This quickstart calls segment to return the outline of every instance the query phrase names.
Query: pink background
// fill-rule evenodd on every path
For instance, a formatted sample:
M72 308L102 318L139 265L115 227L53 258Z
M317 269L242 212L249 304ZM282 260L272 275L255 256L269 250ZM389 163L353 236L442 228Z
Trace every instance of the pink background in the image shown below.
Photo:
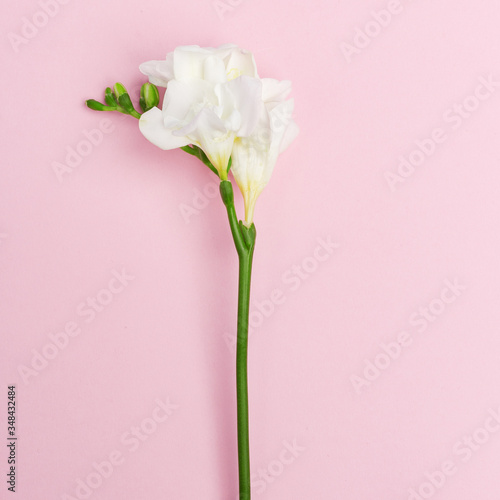
M303 500L399 500L424 498L498 500L500 485L500 330L499 285L500 145L500 3L496 0L379 0L290 2L283 0L159 1L66 1L64 5L45 2L53 17L44 16L40 1L3 2L1 139L2 145L0 240L2 331L0 436L6 436L7 384L17 384L18 450L17 499L58 500L89 497L94 500L184 499L237 500L233 332L236 312L237 262L222 204L214 194L214 175L199 162L181 151L162 152L142 138L134 118L88 111L84 99L101 98L104 88L119 80L135 92L144 79L137 69L140 62L162 58L178 45L216 46L230 41L254 52L260 75L292 80L300 136L281 158L255 212L258 235L252 294L253 330L250 341L251 456L255 498ZM87 155L59 181L52 165L65 162L69 148L78 148ZM43 352L53 359L23 379L19 372ZM391 189L386 176L397 174L402 155L421 165L399 168L405 176ZM90 149L84 134L103 125L111 126ZM84 302L95 296L108 303L92 316ZM330 253L316 250L320 238L339 244ZM177 406L165 421L157 399ZM71 321L81 330L78 336L59 335ZM3 479L7 471L7 450L3 443L0 461ZM113 271L134 277L118 288ZM36 20L38 32L29 32L23 19ZM189 205L197 211L186 220L181 211ZM77 489L79 480L91 482L93 490ZM50 335L66 346L54 352ZM145 441L130 439L137 426ZM0 498L10 498L2 480ZM110 455L121 460L109 470ZM24 30L27 43L14 43Z

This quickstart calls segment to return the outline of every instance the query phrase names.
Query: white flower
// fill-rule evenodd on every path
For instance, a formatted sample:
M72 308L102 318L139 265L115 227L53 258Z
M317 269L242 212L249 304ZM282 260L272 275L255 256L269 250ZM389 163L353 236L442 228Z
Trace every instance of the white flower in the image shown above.
M178 47L172 52L167 55L165 60L154 60L141 64L139 70L149 78L150 82L158 86L166 87L169 81L175 79L180 80L188 78L195 78L202 79L216 83L221 83L244 75L254 77L258 77L254 58L251 52L241 49L233 44L226 44L216 48L202 48L196 45Z
M226 179L228 163L232 151L234 140L238 137L246 137L254 130L263 106L262 97L262 82L258 77L253 56L250 52L239 49L237 46L228 44L215 48L201 48L197 46L178 47L173 52L168 54L165 61L150 61L140 65L140 70L149 77L150 83L167 87L162 110L153 108L141 116L139 124L140 130L146 138L159 147L166 150L193 144L198 146L204 151L222 179Z
M236 139L233 146L231 171L243 195L245 207L245 225L249 226L252 224L256 200L268 182L270 178L279 154L285 150L297 135L299 129L292 119L294 104L293 99L285 100L291 89L291 84L288 80L280 82L272 79L263 79L263 99L264 105L261 109L257 126L250 136Z

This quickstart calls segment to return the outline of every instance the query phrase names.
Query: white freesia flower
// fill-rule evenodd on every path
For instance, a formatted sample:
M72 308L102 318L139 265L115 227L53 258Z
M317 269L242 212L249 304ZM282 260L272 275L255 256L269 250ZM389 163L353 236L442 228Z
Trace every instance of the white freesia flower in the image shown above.
M261 109L257 126L249 137L236 138L232 153L232 164L231 171L243 195L245 207L245 225L249 226L252 224L256 200L268 182L270 178L278 157L290 144L298 133L298 128L292 119L294 104L293 99L285 100L291 89L291 84L288 80L280 82L272 79L263 79L263 95L264 105Z
M255 61L252 53L242 49L233 44L226 44L216 48L202 48L196 45L178 47L172 52L167 55L165 60L154 60L141 64L139 69L145 75L149 77L150 82L158 86L167 87L168 82L174 79L181 80L187 78L197 78L220 83L236 78L243 75L254 77L258 77Z
M150 61L140 65L140 70L149 77L150 83L167 87L162 110L153 108L142 115L139 124L140 130L147 139L162 149L172 149L192 144L199 146L205 153L218 172L221 179L226 179L228 163L235 138L249 136L256 127L263 105L262 99L263 87L262 82L258 77L253 56L250 52L229 44L214 48L201 48L197 46L189 46L179 47L167 55L165 61Z

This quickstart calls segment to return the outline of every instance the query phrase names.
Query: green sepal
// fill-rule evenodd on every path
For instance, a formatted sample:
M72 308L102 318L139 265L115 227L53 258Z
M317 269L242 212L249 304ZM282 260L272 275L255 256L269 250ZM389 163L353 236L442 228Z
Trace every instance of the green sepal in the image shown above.
M141 88L141 93L139 102L141 107L144 112L148 111L159 104L159 92L157 87L151 83L147 82L148 83L143 84Z
M181 147L182 150L192 155L197 157L199 159L207 166L219 177L219 174L217 170L210 161L207 156L202 149L195 145L191 145L193 146L187 146Z
M254 224L252 223L250 227L247 227L240 219L239 224L240 231L246 244L248 248L252 248L254 246L256 239L256 229Z

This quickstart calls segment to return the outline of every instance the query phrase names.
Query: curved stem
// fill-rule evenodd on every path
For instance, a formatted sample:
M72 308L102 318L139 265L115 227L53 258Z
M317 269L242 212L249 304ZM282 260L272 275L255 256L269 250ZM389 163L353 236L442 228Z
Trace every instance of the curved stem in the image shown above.
M238 222L234 205L232 186L229 181L222 181L220 185L221 196L226 207L231 231L239 259L238 313L237 334L236 367L237 415L239 486L239 500L251 500L251 484L249 450L248 386L247 371L248 336L250 292L252 264L256 235L254 224L249 228Z

